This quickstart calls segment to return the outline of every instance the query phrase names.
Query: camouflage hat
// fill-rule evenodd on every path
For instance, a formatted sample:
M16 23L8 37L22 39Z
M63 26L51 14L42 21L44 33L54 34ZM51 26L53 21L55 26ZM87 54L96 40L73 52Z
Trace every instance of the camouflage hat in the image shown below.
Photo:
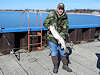
M57 8L64 9L64 4L63 3L59 3L57 7Z

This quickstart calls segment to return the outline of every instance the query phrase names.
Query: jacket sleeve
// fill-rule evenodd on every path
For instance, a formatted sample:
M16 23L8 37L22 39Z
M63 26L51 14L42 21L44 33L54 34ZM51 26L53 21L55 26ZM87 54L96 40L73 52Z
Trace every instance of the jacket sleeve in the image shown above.
M64 28L63 26L64 30L64 33L68 34L69 28L69 23L67 18L64 22Z
M68 19L67 15L65 20L64 18L64 23L61 35L63 35L67 36L68 35L69 25Z
M53 22L51 22L54 18L54 14L52 12L51 15L50 13L44 21L44 24L43 22L44 27L48 28L51 24Z

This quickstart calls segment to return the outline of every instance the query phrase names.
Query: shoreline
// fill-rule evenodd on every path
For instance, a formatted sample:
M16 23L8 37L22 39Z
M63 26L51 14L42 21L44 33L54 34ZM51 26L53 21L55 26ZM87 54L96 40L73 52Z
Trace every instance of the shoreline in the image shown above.
M100 14L90 13L67 13L70 14L74 14L85 15L89 15L100 16Z
M0 10L0 12L22 12L22 13L26 12L30 12L39 13L37 12L44 13L50 13L50 12L39 10L41 11L33 10L28 10L30 11L26 10ZM85 15L89 15L100 16L100 13L96 14L97 13L79 13L75 12L77 13L71 12L65 12L68 14L74 14Z

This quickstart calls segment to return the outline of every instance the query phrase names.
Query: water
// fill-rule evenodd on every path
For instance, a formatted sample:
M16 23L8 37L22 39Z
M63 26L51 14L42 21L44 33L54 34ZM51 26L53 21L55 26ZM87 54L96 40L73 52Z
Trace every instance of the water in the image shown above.
M42 14L42 23L43 23L48 14L49 13L43 13L42 12L40 16L40 13L38 13L38 25L36 22L36 13L28 13L24 12L26 13L18 12L0 12L0 28L4 28L5 29L1 31L8 30L9 33L9 29L12 29L12 33L16 28L18 33L20 30L24 31L28 31L26 30L21 30L26 28L27 30L28 24L28 14L29 16L29 24L31 28L40 28L41 26L41 16ZM82 27L86 25L86 26L90 25L94 26L92 25L98 25L99 27L100 23L100 16L90 15L86 15L72 14L68 14L68 18L70 26L71 29L71 27L74 28L75 26L78 27L82 26ZM22 26L21 23L21 15L22 17ZM44 26L43 29L45 30Z
M69 14L68 16L69 20L69 24L72 25L79 25L92 24L100 24L100 16L90 15L85 15L73 14Z

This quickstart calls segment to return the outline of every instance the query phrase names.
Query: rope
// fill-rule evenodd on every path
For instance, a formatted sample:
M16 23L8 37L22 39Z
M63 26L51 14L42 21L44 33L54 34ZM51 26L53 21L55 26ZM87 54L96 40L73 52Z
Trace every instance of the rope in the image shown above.
M18 60L15 60L17 64L18 64L20 68L22 68L23 71L28 75L29 75L28 71L20 64Z
M3 75L4 75L4 73L1 67L0 66L0 70L2 74Z

